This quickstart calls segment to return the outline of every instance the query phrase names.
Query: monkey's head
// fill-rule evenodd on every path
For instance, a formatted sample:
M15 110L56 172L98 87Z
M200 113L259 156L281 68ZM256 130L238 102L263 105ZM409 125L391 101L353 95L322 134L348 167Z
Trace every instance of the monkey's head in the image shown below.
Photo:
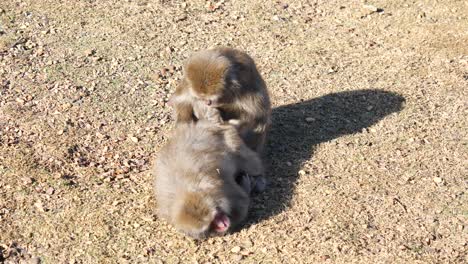
M179 209L175 211L174 222L175 227L182 232L196 239L203 239L210 236L215 236L224 234L244 219L247 214L249 199L248 197L230 197L229 190L227 193L219 192L194 192L186 193L181 202ZM232 199L241 199L235 201Z
M218 107L231 101L233 97L232 90L227 88L233 80L230 72L231 66L229 59L221 55L218 51L212 50L206 50L194 54L188 61L185 67L185 85L187 85L192 96L198 100L202 101L207 105L215 107Z

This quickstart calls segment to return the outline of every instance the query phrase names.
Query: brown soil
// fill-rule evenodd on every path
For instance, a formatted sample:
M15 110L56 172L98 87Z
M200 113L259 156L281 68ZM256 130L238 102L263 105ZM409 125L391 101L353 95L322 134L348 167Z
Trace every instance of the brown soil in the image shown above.
M0 262L68 263L281 263L460 263L467 261L468 113L468 5L466 1L371 1L378 11L360 1L208 1L104 0L100 1L0 0ZM237 233L196 243L178 233L156 217L150 170L155 153L164 144L173 124L166 102L181 74L182 62L194 51L217 45L229 45L246 51L254 57L269 87L275 108L266 161L271 184L267 192L255 198L248 221Z

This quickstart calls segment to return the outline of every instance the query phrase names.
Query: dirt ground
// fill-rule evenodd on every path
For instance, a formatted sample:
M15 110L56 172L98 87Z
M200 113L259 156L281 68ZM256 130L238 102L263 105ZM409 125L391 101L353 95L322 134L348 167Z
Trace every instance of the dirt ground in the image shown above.
M0 263L234 263L466 263L468 235L468 134L468 1L435 1L377 0L368 2L327 0L305 1L232 1L80 0L0 0ZM267 192L255 198L247 223L237 233L200 242L195 242L175 232L173 228L156 217L150 167L157 152L167 139L173 123L167 101L182 73L182 63L193 51L218 45L228 45L247 51L255 60L269 87L274 108L266 162L271 183Z

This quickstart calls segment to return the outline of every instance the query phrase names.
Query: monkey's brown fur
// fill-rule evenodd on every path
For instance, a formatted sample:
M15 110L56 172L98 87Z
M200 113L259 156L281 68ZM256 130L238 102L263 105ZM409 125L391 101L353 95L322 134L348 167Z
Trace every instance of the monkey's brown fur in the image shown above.
M263 174L263 168L258 154L247 147L240 138L235 128L229 125L219 124L210 117L206 117L197 122L179 124L175 129L173 136L160 152L155 164L155 190L159 216L165 219L184 233L195 238L202 238L212 234L225 233L214 230L217 224L226 224L229 229L239 224L246 217L250 200L248 192L245 188L245 183L238 184L235 179L241 171L251 175L258 175ZM214 108L210 108L210 111L218 111Z
M195 114L193 108L195 103L205 103L220 110L222 117L224 121L233 120L239 120L239 132L246 144L252 149L260 153L263 149L265 143L267 131L270 123L271 105L266 85L256 67L255 63L251 57L245 53L231 48L221 47L195 53L185 64L184 77L180 83L170 101L175 110L177 124L195 121L199 119Z

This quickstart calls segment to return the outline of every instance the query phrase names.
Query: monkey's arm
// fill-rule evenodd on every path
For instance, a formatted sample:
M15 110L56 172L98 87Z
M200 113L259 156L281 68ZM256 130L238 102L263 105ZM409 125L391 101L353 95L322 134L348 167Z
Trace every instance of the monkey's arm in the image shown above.
M196 116L195 115L193 107L191 103L185 102L181 102L173 105L174 107L176 123L187 123L198 120Z

